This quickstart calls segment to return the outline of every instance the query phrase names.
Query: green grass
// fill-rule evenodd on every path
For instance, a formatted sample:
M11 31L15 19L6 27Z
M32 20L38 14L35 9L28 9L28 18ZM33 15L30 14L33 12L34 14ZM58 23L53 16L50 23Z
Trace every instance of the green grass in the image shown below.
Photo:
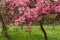
M26 33L26 29L25 26L23 30L20 30L20 27L12 26L14 27L10 27L8 31L9 34L13 40L44 40L44 36L42 31L41 30L39 26L32 26L32 30L31 28L32 33L30 35L27 31ZM44 27L47 33L48 39L49 40L60 40L60 25L56 25L54 29L53 28L52 29L50 25L50 27L46 25ZM0 40L7 40L1 33L1 27L0 30ZM15 27L17 29L18 30L14 31Z

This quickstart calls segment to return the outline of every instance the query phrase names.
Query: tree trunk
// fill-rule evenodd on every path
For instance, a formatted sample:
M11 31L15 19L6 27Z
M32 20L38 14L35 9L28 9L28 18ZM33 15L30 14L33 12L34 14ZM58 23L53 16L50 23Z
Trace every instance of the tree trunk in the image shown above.
M42 19L39 21L41 29L44 34L45 40L47 40L47 36L46 32L43 27L43 20Z
M21 25L21 30L23 30L23 25Z
M52 20L52 27L54 30L54 20Z
M8 34L7 31L7 29L4 23L2 15L0 13L0 19L2 23L2 32L5 37L9 40L12 40Z

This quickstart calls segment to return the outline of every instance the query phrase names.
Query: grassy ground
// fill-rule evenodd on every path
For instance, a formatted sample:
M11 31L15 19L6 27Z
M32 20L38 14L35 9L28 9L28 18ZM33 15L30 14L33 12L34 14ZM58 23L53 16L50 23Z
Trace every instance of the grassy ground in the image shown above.
M41 30L39 26L32 26L32 33L30 35L28 32L27 33L25 28L22 30L20 30L20 27L12 26L14 27L10 27L8 31L9 35L11 36L13 40L44 40L44 36L42 31ZM60 26L59 28L60 25L56 25L54 29L52 28L51 27L53 26L48 27L50 26L46 26L46 24L44 27L46 31L48 36L48 40L60 40ZM1 27L0 29L0 40L8 40L2 35L1 31Z

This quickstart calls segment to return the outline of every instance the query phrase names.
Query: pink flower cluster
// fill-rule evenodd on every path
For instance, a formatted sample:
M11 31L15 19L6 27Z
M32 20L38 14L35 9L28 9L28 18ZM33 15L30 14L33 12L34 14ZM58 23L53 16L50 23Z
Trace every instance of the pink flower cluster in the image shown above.
M4 6L8 6L9 10L9 12L14 14L15 12L15 10L19 9L18 10L17 14L20 14L17 16L20 16L16 19L15 20L15 24L18 25L22 24L23 21L24 23L26 19L27 20L29 21L29 27L32 23L33 22L38 18L38 16L45 14L49 15L49 13L50 15L52 11L53 13L53 11L57 13L60 13L60 1L58 0L54 2L43 0L3 0L6 1L2 4L5 4L1 6L3 7ZM34 3L34 7L32 8L31 9L29 5L31 2ZM33 5L32 4L32 6L33 6ZM16 9L16 8L17 8L18 9Z

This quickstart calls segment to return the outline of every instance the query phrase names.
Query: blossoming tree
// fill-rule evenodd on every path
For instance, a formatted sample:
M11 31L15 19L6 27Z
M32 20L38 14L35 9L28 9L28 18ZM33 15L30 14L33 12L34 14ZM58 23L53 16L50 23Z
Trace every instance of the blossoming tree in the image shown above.
M9 19L9 22L12 22L12 20L14 24L18 26L18 25L22 25L22 24L28 21L27 27L26 26L27 30L27 32L28 30L30 34L31 33L31 29L30 31L32 23L33 23L38 19L36 18L40 18L40 22L39 20L40 24L40 26L43 33L44 33L45 39L46 40L47 40L47 36L46 32L43 27L43 15L48 15L54 13L55 13L59 14L60 12L60 7L59 9L60 5L60 1L59 0L52 2L48 0L2 0L4 1L0 1L2 2L0 6L0 10L1 8L0 13L0 18L2 21L3 28L2 26L3 30L3 32L8 39L8 40L12 40L9 36L8 34L7 36L7 31L6 27L4 23L4 17L7 18L5 17L10 18L12 19ZM26 20L27 20L27 21L26 21Z

